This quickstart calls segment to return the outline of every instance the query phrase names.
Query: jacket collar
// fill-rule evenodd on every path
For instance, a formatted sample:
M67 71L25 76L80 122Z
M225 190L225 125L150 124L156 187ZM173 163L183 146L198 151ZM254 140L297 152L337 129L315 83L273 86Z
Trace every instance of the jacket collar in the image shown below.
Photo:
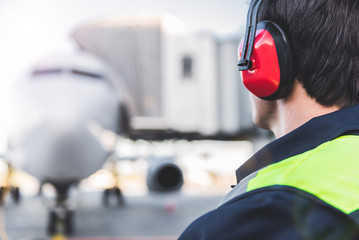
M300 154L317 147L323 143L334 139L349 132L359 130L359 105L355 105L335 112L318 117L312 119L303 125L293 131L278 139L271 142L256 153L236 171L237 183L243 178L256 171L271 164L273 164L293 156Z

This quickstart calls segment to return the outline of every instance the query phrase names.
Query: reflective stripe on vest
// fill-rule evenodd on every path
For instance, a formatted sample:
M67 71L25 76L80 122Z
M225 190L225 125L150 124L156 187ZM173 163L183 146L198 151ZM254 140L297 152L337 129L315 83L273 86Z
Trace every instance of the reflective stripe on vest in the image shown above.
M247 192L259 188L276 185L290 186L307 192L312 194L336 208L348 214L359 209L359 136L346 135L325 143L316 148L301 154L289 158L261 169L257 173L248 183Z

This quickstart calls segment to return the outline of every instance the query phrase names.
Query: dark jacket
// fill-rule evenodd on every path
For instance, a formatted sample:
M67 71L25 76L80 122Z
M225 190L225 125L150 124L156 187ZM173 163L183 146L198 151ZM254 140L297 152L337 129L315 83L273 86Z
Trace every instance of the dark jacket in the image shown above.
M183 240L244 240L271 239L276 240L317 239L359 239L359 106L355 106L315 118L288 134L270 143L258 152L236 171L237 184L234 188L224 199L218 208L199 218L190 225L178 239Z

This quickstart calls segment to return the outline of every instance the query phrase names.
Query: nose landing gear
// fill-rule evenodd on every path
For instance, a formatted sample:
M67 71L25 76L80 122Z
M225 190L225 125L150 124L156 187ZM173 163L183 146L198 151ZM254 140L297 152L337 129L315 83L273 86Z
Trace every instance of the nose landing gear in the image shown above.
M54 184L57 194L55 206L51 208L49 212L48 219L47 233L51 236L55 236L59 239L59 236L70 236L74 234L74 209L69 207L68 198L68 191L71 184L58 185Z

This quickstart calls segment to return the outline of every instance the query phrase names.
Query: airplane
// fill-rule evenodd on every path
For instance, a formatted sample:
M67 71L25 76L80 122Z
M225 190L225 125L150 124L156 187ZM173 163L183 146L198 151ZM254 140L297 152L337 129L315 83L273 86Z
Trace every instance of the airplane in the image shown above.
M118 136L126 136L129 130L129 108L123 97L118 92L111 74L104 64L91 54L79 51L71 54L48 57L36 63L31 69L29 73L14 86L11 102L13 103L11 116L12 120L8 138L8 151L6 155L11 163L36 177L42 184L49 183L54 186L56 193L55 203L50 209L47 230L50 235L60 234L71 235L74 231L74 211L68 203L70 188L100 169L109 158L116 162L116 145L120 144ZM179 190L183 184L183 177L181 169L172 161L157 161L148 169L147 183L150 190L157 192L170 192ZM108 202L108 198L114 195L118 198L119 204L123 203L123 197L117 183L113 188L106 189L104 195L104 203Z

